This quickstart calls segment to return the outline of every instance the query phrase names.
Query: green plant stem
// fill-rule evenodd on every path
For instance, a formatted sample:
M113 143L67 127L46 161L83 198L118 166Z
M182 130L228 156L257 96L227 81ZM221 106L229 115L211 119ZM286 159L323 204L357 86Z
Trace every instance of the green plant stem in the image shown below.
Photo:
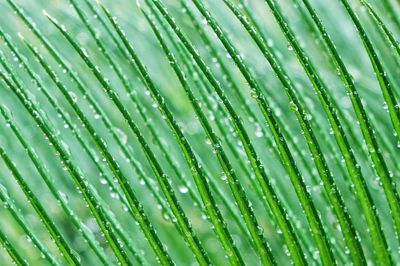
M227 110L237 131L256 176L260 183L267 201L268 201L285 238L289 251L291 251L294 261L298 264L303 264L304 262L303 252L299 246L297 238L294 234L293 229L289 222L285 217L285 212L277 200L277 196L273 190L265 171L246 132L242 123L234 110L232 105L226 97L219 83L200 57L196 50L182 32L161 2L157 0L153 0L154 5L156 5L160 12L168 22L174 31L201 69L214 88ZM301 180L297 179L295 180L297 190L301 195L302 202L310 203L310 198ZM270 127L276 126L275 121L270 121ZM307 204L308 214L312 212L309 204ZM274 132L277 139L280 139L279 132ZM211 24L210 18L208 16L208 23ZM196 1L197 5L202 7L201 4ZM217 36L221 35L218 32ZM316 219L315 215L312 216ZM207 14L209 12L203 12Z
M190 87L186 79L185 75L180 68L175 57L166 44L162 36L156 26L154 22L142 8L142 10L152 28L168 59L171 66L174 70L184 89L186 94L190 101L196 113L201 124L206 132L207 136L211 141L215 154L216 154L225 173L235 199L245 221L248 229L256 245L257 251L263 265L273 265L275 263L270 250L263 236L261 228L258 223L253 212L250 208L250 203L242 187L224 150L221 145L221 143L211 127L208 121Z
M267 211L270 221L273 227L277 227L273 215L266 202L264 201L262 192L257 184L257 181L251 177L251 174L240 158L241 156L234 145L234 140L228 139L228 134L221 123L222 117L227 117L228 115L225 110L221 106L218 102L218 109L222 116L219 115L210 104L205 93L211 94L212 89L208 86L206 81L201 74L201 70L194 70L196 67L195 63L189 63L190 71L199 75L201 82L198 81L196 77L193 77L196 85L201 88L200 93L203 100L206 104L209 110L213 111L215 118L215 122L222 133L226 141L228 146L234 157L239 159L239 163L240 167L247 177L249 177L251 188L256 192L257 196L261 201L265 210ZM190 62L189 55L186 55L187 51L182 48L176 48L179 52L181 56L188 62ZM271 141L267 138L267 143L268 147L274 151L274 155L280 160L279 154L273 146ZM284 197L278 195L281 200L283 205L285 209L290 210L290 205L284 202ZM288 215L292 221L293 221L297 224L298 222L296 217L289 211ZM306 243L310 244L310 241L307 240L299 234L299 237L302 243ZM315 260L307 248L308 256ZM309 167L308 163L302 157L304 161L304 166ZM297 148L298 153L300 154L297 145L293 145ZM309 173L311 174L311 168L308 168ZM173 42L176 41L172 38L169 39ZM204 93L204 87L206 91ZM296 230L297 228L293 229Z
M138 98L136 92L132 89L130 84L126 77L114 61L111 56L108 52L103 43L97 36L93 28L90 24L87 18L83 13L77 2L74 0L70 0L70 2L73 6L82 20L99 47L103 54L106 59L114 70L124 87L131 100L134 104L139 114L144 121L146 121L145 125L149 130L153 139L163 154L166 158L171 167L181 183L185 185L188 189L191 197L197 205L197 206L201 206L200 202L197 196L184 178L178 167L171 156L168 152L166 147L163 145L158 133L152 122L148 121L145 113L146 109ZM145 181L147 186L151 187L145 174L136 166L133 167L138 170ZM125 149L121 149L126 157L134 161L131 155ZM159 203L165 209L165 204L160 198ZM117 47L122 50L121 55L125 52L121 46ZM112 39L118 44L119 44L116 39ZM153 193L158 200L156 193ZM129 57L129 53L125 55ZM110 31L109 35L112 36ZM101 19L99 16L97 18Z
M15 57L17 58L23 68L27 71L29 75L40 90L46 97L50 103L55 109L59 115L64 121L66 126L70 129L98 169L101 176L105 178L112 189L114 191L119 194L119 192L111 178L107 175L105 173L95 155L68 117L65 112L54 99L42 83L33 72L31 68L26 63L9 39L9 38L4 35L0 28L0 35L5 41ZM112 227L116 230L118 234L127 246L130 251L134 254L135 258L141 266L144 263L138 254L138 253L132 246L132 241L129 241L126 233L119 224L115 222L111 222ZM60 202L64 210L68 215L72 215L72 220L75 225L79 229L82 223L78 220L71 210L58 194L54 186L49 179L46 183L52 191L54 196L56 196ZM100 250L98 246L93 240L93 236L86 239L91 247L99 258L104 264L109 264L103 251ZM11 73L12 71L5 63L5 59L2 59L2 63L6 70ZM22 87L21 83L12 75L11 77L15 83L20 87ZM125 198L119 195L125 205L129 206ZM39 172L46 182L44 175L48 173L39 171ZM108 221L111 217L106 214ZM84 236L88 234L84 234Z
M192 149L165 103L165 102L159 91L151 79L146 69L125 37L121 29L118 25L116 20L112 18L108 10L107 10L102 6L104 12L123 42L130 55L131 58L137 67L141 75L142 80L150 92L153 98L157 103L159 109L172 131L184 154L186 160L191 170L195 182L207 211L209 218L212 223L222 245L226 251L227 256L231 263L238 265L243 264L243 260L235 245L211 193L209 186L208 186L204 172L194 154Z
M256 43L259 48L272 67L285 88L290 101L294 103L294 111L302 128L314 161L327 193L328 197L341 226L343 234L350 251L354 263L359 264L365 264L365 261L362 249L357 237L355 230L342 198L336 186L320 147L314 134L310 123L307 118L307 114L310 114L297 98L293 84L284 69L282 65L270 51L264 39L250 24L235 6L228 0L223 0L241 22ZM285 34L293 48L298 52L299 44L295 42L294 37L286 26L286 23L275 8L278 4L267 1L273 11L274 16L276 17ZM329 103L324 106L328 116L334 116L334 110L329 110ZM349 152L351 147L346 147L345 152ZM301 59L302 62L307 59L303 56ZM316 73L312 68L310 73ZM342 127L335 125L334 129ZM319 91L322 86L317 86Z
M351 101L358 120L360 124L361 130L367 145L368 151L375 166L375 170L380 178L391 210L393 219L399 235L400 215L400 210L399 197L396 191L395 185L392 181L384 159L381 152L375 136L373 127L369 120L350 74L347 69L344 63L341 59L334 45L315 12L307 1L303 0L306 6L318 28L322 36L324 41L329 49L330 56L334 60ZM372 200L370 195L366 193L364 197L365 200L361 201L364 212L370 212L366 217L370 224L371 229L377 228L370 232L377 254L383 262L390 260L390 256L386 251L387 249L386 244L381 231L379 221L375 209L372 204ZM356 192L361 194L361 190ZM376 219L372 219L375 215ZM382 250L379 252L376 250Z
M152 5L148 5L152 13L155 17L158 23L162 28L171 42L173 46L178 52L181 59L185 61L185 65L193 79L197 87L201 89L199 91L203 102L206 104L208 110L215 116L213 119L209 117L209 120L214 120L219 130L223 136L227 143L229 148L233 154L233 156L237 159L240 157L237 150L234 146L233 141L228 137L228 133L221 122L218 118L217 112L211 105L206 95L209 90L202 78L200 82L197 78L194 78L194 74L198 72L194 69L195 65L191 62L186 52L177 42L173 37L172 33L167 27L166 23L162 19ZM246 227L237 214L232 206L228 202L225 196L213 178L208 178L212 175L205 170L206 175L212 189L223 203L232 216L239 228L247 237L250 243L254 244L251 240L248 232L246 229ZM246 176L251 176L247 168L242 160L239 160L240 168L245 172ZM221 111L220 105L218 105L218 110ZM150 2L146 1L147 5ZM252 188L256 189L256 186Z
M214 45L206 35L201 25L200 26L187 5L184 1L180 1L180 2L184 9L186 14L189 16L191 21L200 35L206 46L209 50L213 58L220 67L222 72L226 78L226 82L228 87L233 89L241 103L241 106L248 115L248 118L251 123L255 123L257 127L260 122L251 109L248 102L244 97L235 81L233 79L227 68L225 63L223 62ZM279 117L275 117L280 125L283 135L285 135L289 143L291 143L298 155L302 154L297 144L295 143L282 122L280 121ZM267 145L273 152L276 158L284 165L277 151L268 137L263 127L260 127L260 131L265 140ZM267 212L270 213L269 209L265 202L259 187L254 179L250 178L251 185L256 192ZM299 156L304 166L311 177L315 177L308 162L306 161L304 156ZM226 117L228 116L223 108L218 107L224 115ZM211 90L210 86L204 85L207 89L209 94L211 94ZM319 184L319 181L312 178L314 184ZM290 219L297 220L293 215L289 215ZM290 210L290 205L286 205L284 209ZM274 95L268 95L268 98L274 98ZM199 76L204 80L203 76L199 72ZM246 173L249 171L242 167ZM233 153L235 149L231 149ZM214 120L219 121L219 118ZM218 106L222 105L218 103ZM228 140L228 146L230 143ZM249 176L251 175L247 174L245 175ZM337 249L337 246L333 247ZM202 82L206 84L206 82ZM314 258L312 256L308 256Z
M7 251L14 263L18 266L28 266L29 264L23 259L22 258L20 254L19 254L3 232L1 228L0 231L0 242Z
M393 126L396 134L396 138L400 141L400 105L393 91L393 84L385 70L376 52L374 47L362 25L347 0L340 0L347 12L351 18L363 43L367 53L369 57L374 70L384 98L386 103ZM400 222L400 213L397 212L392 215L394 215L397 213L397 218L395 218L397 229L400 234L400 223L396 222L398 221ZM400 212L400 204L398 204L397 207ZM393 205L391 205L392 211L393 213Z
M367 149L364 149L360 139L355 133L354 128L350 120L348 115L343 111L341 107L332 95L329 90L325 90L329 98L330 97L333 106L337 112L340 119L345 127L345 131L347 131L349 138L355 143L354 147L356 147L360 149L362 157L362 160L368 161L368 153ZM321 34L317 33L319 32L317 26L314 24L311 16L307 16L308 12L304 6L300 4L298 0L291 0L298 8L301 13L303 20L307 21L308 28L310 32L316 39L321 52L325 55L329 62L333 67L335 71L338 71L334 60L330 60L329 49L323 39ZM391 150L392 161L397 156L393 156L393 148L389 141L387 136L382 135L380 131L376 131L375 133L378 138L384 138L383 146L383 150ZM373 164L366 164L372 170L370 171L375 172ZM384 30L379 27L379 28L382 32ZM397 42L393 38L392 41ZM399 65L400 65L400 62L396 61Z
M46 259L51 265L56 266L60 265L49 251L39 239L38 239L33 230L22 216L15 205L12 201L8 192L7 189L0 184L0 200L1 200L17 222L21 227L28 237L39 251L41 252L43 259ZM3 107L0 107L0 111L2 112L4 111Z
M377 23L379 28L383 31L387 38L391 47L396 51L398 56L400 57L400 47L399 43L395 38L391 32L379 16L374 10L371 4L364 0L360 0L363 5L367 8L368 12L376 23Z
M17 14L39 39L54 58L67 72L73 82L77 84L80 91L86 96L88 94L82 82L78 78L74 72L72 72L68 66L51 44L47 41L34 24L24 14L23 10L16 5L13 0L6 0ZM156 235L154 229L150 225L148 218L144 216L143 206L138 202L134 202L137 204L137 215L135 215L144 233L153 249L154 249L162 264L168 265L172 264L172 261ZM99 225L102 230L106 230L109 225L105 224L104 213L103 209L101 207L99 214L94 210L91 210L94 212L96 220L104 222L99 224ZM111 241L111 247L117 249L117 241L112 241L112 239L116 240L110 227L111 236L108 232L105 232L106 239ZM74 178L79 177L79 173L76 168L71 166L67 168L70 170ZM99 111L100 109L95 101L91 101L95 110ZM103 121L107 123L106 117L102 117ZM95 204L89 204L89 206L94 208ZM117 254L121 252L116 250ZM117 255L121 258L124 256Z
M50 190L53 195L60 204L65 212L77 229L77 230L81 232L84 238L88 243L103 264L106 265L110 264L110 262L107 258L104 252L100 247L93 234L88 233L88 230L85 230L82 226L84 223L77 217L69 206L67 202L60 193L54 185L47 171L45 166L41 163L39 158L36 153L28 144L20 131L12 120L10 116L4 108L0 107L0 110L4 118L5 118L11 129L21 144L28 154L33 163L35 167Z
M24 91L20 88L13 85L5 75L3 72L0 72L1 77L8 87L12 90L29 113L46 136L50 142L60 155L61 160L66 166L79 190L81 191L102 231L104 232L106 239L111 242L110 244L119 259L124 262L125 253L119 249L118 241L112 229L106 219L104 209L96 201L92 191L90 189L86 183L86 179L78 168L71 162L69 153L66 149L60 142L51 128L41 115L38 109L31 101Z
M126 77L111 57L102 41L98 38L96 33L76 1L70 0L71 5L74 7L80 18L84 23L87 28L94 39L100 50L116 73L123 85L130 98L134 104L138 112L144 121L146 121L145 109L142 107L142 103L137 99L136 92L133 91ZM174 216L164 201L150 183L148 178L131 154L121 143L118 143L124 155L128 158L130 163L143 181L144 181L146 186L151 192L163 210L167 211L169 218ZM190 191L191 196L198 205L201 206L195 195L187 183L186 184L184 179L178 168L162 143L158 135L156 130L151 122L147 121L145 125L149 130L156 143L160 148L175 172L177 173L180 181L185 184ZM174 222L174 226L179 234L181 231L178 224ZM127 206L129 205L125 198L126 197L120 197ZM114 182L110 182L115 188Z
M279 127L276 122L275 117L259 87L253 76L251 75L249 70L245 65L230 41L224 34L216 22L206 10L199 1L193 1L199 10L206 19L238 67L248 83L252 90L253 98L255 98L271 130L276 132L273 133L277 145L286 164L286 168L292 181L293 182L300 201L305 212L318 247L320 251L322 260L328 263L334 261L332 255L330 246L327 240L320 220L315 207L311 199L309 194L306 190L299 171L293 162L293 158L288 150L287 144L280 132Z
M176 218L185 239L194 253L200 264L209 264L209 259L195 233L180 205L166 175L157 161L154 154L145 140L139 129L132 119L131 116L120 100L118 96L109 83L95 66L86 53L56 21L50 17L47 16L53 24L67 40L79 55L93 73L104 88L109 97L111 98L121 113L127 121L130 127L137 137L146 156L153 170L156 175L162 190L173 213ZM118 173L117 178L127 197L131 205L134 205L133 196L132 197L133 192L131 188L127 183L126 179ZM109 161L113 168L117 167L115 160L114 160L110 154ZM97 143L100 145L104 145L101 141ZM108 156L105 150L104 155Z
M388 13L390 18L395 25L397 30L399 30L400 32L400 20L398 14L396 14L395 9L395 8L392 4L390 0L383 0L381 1L384 7L386 12Z
M108 151L104 140L97 136L93 127L80 109L69 94L65 87L58 79L46 63L41 55L39 55L31 46L31 50L39 60L39 61L43 67L56 84L62 93L79 117L82 122L93 138L101 151L102 155L104 156L112 171L114 176L118 181L128 201L130 208L134 212L134 216L138 219L139 213L143 210L139 202L136 197L134 192L113 156ZM146 222L142 217L143 221L137 220L141 226L143 231L146 231L145 234L149 234L153 238L152 242L158 240L155 234L146 218ZM53 20L49 18L52 23L56 25L59 30L62 30L60 26Z
M37 197L32 191L29 186L24 179L17 169L17 167L8 156L5 150L0 146L0 155L3 159L6 165L9 169L27 198L29 202L42 220L44 225L55 242L58 248L67 262L71 265L80 265L80 262L75 251L73 251L66 241L64 237L49 216L42 205ZM2 77L3 75L2 71L1 73Z

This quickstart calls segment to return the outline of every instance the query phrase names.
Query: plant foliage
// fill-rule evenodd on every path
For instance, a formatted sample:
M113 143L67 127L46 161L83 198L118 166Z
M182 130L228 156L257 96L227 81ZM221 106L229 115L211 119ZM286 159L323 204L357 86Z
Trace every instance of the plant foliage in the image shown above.
M297 0L161 0L115 1L71 0L49 1L3 0L0 4L0 179L0 241L0 265L222 265L226 263L233 265L397 265L400 261L400 107L399 103L400 73L400 2L392 0L345 0L323 1Z

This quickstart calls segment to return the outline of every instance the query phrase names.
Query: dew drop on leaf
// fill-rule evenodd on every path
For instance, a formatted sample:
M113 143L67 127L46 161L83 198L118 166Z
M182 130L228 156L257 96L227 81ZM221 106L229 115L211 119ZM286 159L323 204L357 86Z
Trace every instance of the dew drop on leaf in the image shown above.
M184 186L179 186L179 189L180 193L184 194L188 192L188 187Z
M123 145L126 145L128 140L128 138L126 134L121 129L117 128L115 128L115 131L118 136L119 139Z
M70 96L73 102L76 103L78 101L78 97L77 96L74 92L70 91L68 93Z

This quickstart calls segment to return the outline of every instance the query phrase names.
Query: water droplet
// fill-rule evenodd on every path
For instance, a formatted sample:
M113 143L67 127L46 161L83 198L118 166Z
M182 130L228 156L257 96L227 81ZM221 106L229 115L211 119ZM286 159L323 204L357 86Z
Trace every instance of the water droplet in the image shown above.
M118 136L118 137L123 145L126 145L127 143L128 138L126 134L120 129L119 128L115 128L115 131Z
M59 194L61 198L64 202L68 202L68 196L64 193L60 191L59 190Z
M261 138L263 136L263 132L260 126L258 125L256 125L255 134L256 137Z
M78 101L78 97L77 96L74 92L70 91L68 93L70 96L73 102L76 103Z
M179 191L183 194L187 193L188 191L188 187L184 186L180 186L179 189Z
M163 209L162 210L162 216L164 220L169 221L170 221L170 217L168 213L168 212Z
M294 112L298 111L297 105L292 101L290 101L289 106L290 110Z

